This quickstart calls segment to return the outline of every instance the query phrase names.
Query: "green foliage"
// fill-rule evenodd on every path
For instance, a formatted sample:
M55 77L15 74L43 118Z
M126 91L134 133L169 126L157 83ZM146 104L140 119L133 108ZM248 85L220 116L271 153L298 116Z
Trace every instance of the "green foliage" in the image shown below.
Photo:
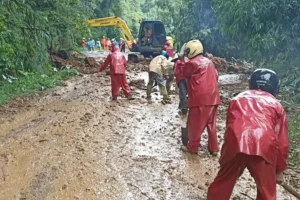
M13 83L5 82L0 82L0 104L4 104L6 103L11 99L15 97L24 96L32 96L36 90L42 91L59 85L62 85L64 83L62 81L67 79L68 78L73 75L77 75L78 73L77 71L73 69L69 69L63 70L57 72L53 71L53 67L52 70L48 72L46 73L48 74L32 73L27 73L22 71L20 72L21 76L17 79L12 82Z
M115 16L120 17L126 22L132 33L134 37L137 36L139 29L139 25L138 20L143 14L141 8L143 4L144 0L116 0L112 1L108 0L104 0L102 3L98 4L97 8L95 10L93 18L101 18ZM98 28L93 28L90 36L92 36L95 38L102 38L102 36L105 36L110 38L114 38L118 40L120 37L120 33L117 27L100 27Z
M246 1L234 0L230 1L222 0L214 0L215 4L215 8L218 16L218 23L222 29L222 31L240 39L245 49L245 55L249 57L258 60L275 61L279 60L292 59L299 55L300 47L300 15L299 11L300 7L299 1L295 0L275 0L271 1L265 0L256 0Z
M32 0L25 1L21 0L2 0L0 8L0 73L12 75L17 75L18 70L31 71L42 73L49 62L49 55L48 50L70 49L74 49L74 33L76 33L76 24L82 23L93 10L88 10L83 1L77 0L65 0L61 1L51 0L48 1ZM99 2L99 0L86 1L84 2Z
M155 0L146 3L151 6L150 8L143 4L142 10L149 12L151 17L155 17L163 21L167 29L167 34L175 38L175 46L178 51L181 48L182 44L192 39L200 39L204 46L204 50L218 56L231 58L232 57L239 57L241 53L238 40L234 40L230 35L221 33L218 25L217 24L217 18L215 10L213 6L213 0L191 0L187 1L181 0L173 0L161 1Z
M289 164L293 167L299 167L300 165L300 150L299 146L300 138L300 127L299 129L300 118L299 116L291 115L288 117L289 123L289 133L290 145L290 149Z

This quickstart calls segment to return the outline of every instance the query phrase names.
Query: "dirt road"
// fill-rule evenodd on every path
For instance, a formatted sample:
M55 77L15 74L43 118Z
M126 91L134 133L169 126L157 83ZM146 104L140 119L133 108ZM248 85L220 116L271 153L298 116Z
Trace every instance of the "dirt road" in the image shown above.
M59 87L39 97L27 101L17 100L1 108L0 121L0 200L20 199L24 200L67 199L135 200L166 199L190 200L205 199L207 188L215 176L218 169L218 159L210 156L206 149L207 133L203 136L201 152L200 156L183 153L180 149L180 127L186 123L186 118L179 117L177 108L178 102L178 95L172 95L173 105L161 105L158 92L153 94L154 102L150 105L144 97L145 91L136 87L132 87L137 100L129 101L123 98L114 103L110 99L110 77L102 73L74 77L66 83L65 87ZM256 190L253 179L245 172L236 185L231 199L255 199ZM231 85L222 85L222 92L223 100L225 104L229 96L245 88L246 83ZM225 125L225 106L221 106L219 110L218 127L219 138L221 143ZM294 199L278 186L278 199L285 200ZM138 77L143 77L145 72L128 72L128 78L132 81ZM229 76L221 78L222 83L226 84Z

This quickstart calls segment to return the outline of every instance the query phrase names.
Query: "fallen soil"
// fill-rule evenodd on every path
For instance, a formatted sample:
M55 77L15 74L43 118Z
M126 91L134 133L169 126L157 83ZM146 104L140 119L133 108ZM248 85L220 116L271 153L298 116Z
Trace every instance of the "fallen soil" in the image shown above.
M152 93L153 101L150 105L145 98L145 91L140 87L145 87L147 76L142 67L138 69L132 66L127 75L134 95L138 99L131 101L121 98L113 103L110 99L110 77L104 73L96 73L73 77L63 87L59 87L32 99L17 99L0 108L0 199L6 200L11 199L34 200L49 199L69 199L138 200L156 200L164 199L193 200L206 199L207 188L214 178L218 170L218 158L211 157L207 151L207 133L203 134L199 155L191 155L180 151L181 140L180 135L181 126L185 126L187 118L178 115L178 95L171 95L173 103L165 106L160 103L161 98L158 92ZM219 109L217 126L219 142L221 146L224 132L226 107L229 99L247 87L247 77L231 75L220 75L220 82L223 104ZM233 192L232 199L255 199L256 193L255 184L249 173L245 172L238 181ZM290 170L286 176L290 184L298 185L299 177L297 173ZM285 200L295 199L285 191L278 185L278 199ZM96 63L103 58L103 53L94 52L87 55L95 57Z

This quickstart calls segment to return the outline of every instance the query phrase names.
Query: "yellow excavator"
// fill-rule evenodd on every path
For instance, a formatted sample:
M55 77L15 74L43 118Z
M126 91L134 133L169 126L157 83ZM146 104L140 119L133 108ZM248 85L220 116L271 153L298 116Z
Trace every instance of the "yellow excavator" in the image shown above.
M138 36L136 41L125 21L118 17L108 17L106 18L92 19L88 20L88 25L91 27L98 27L111 26L118 27L121 31L121 35L124 40L131 51L128 55L128 59L134 62L138 62L141 58L146 57L153 57L159 54L168 38L173 46L173 39L169 35L167 38L164 23L158 20L144 20L140 21L140 27Z

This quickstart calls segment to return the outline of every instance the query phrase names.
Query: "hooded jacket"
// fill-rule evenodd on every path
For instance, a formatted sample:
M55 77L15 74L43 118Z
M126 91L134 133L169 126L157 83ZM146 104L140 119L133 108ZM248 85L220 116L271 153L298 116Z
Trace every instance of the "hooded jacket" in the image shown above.
M267 92L259 90L250 90L240 94L230 101L227 116L225 139L222 149L220 164L224 164L234 158L237 153L243 153L249 155L254 155L262 157L266 162L272 165L276 168L277 173L284 171L287 167L288 151L289 147L288 130L286 114L282 106L274 96Z
M178 84L183 78L184 80L183 68L186 62L190 61L189 60L188 58L184 58L184 61L183 61L179 59L175 62L174 67L174 74L176 78L176 83Z
M104 70L110 65L110 75L121 74L125 74L127 62L125 57L123 53L120 52L119 48L115 45L113 45L112 48L111 52L107 57L105 61L102 65L99 70L100 72Z
M218 86L218 73L212 61L205 57L199 55L194 58L190 59L187 63L184 64L183 71L183 76L187 79L188 87L188 98L187 107L192 108L190 107L206 106L217 105L221 104L220 96Z

